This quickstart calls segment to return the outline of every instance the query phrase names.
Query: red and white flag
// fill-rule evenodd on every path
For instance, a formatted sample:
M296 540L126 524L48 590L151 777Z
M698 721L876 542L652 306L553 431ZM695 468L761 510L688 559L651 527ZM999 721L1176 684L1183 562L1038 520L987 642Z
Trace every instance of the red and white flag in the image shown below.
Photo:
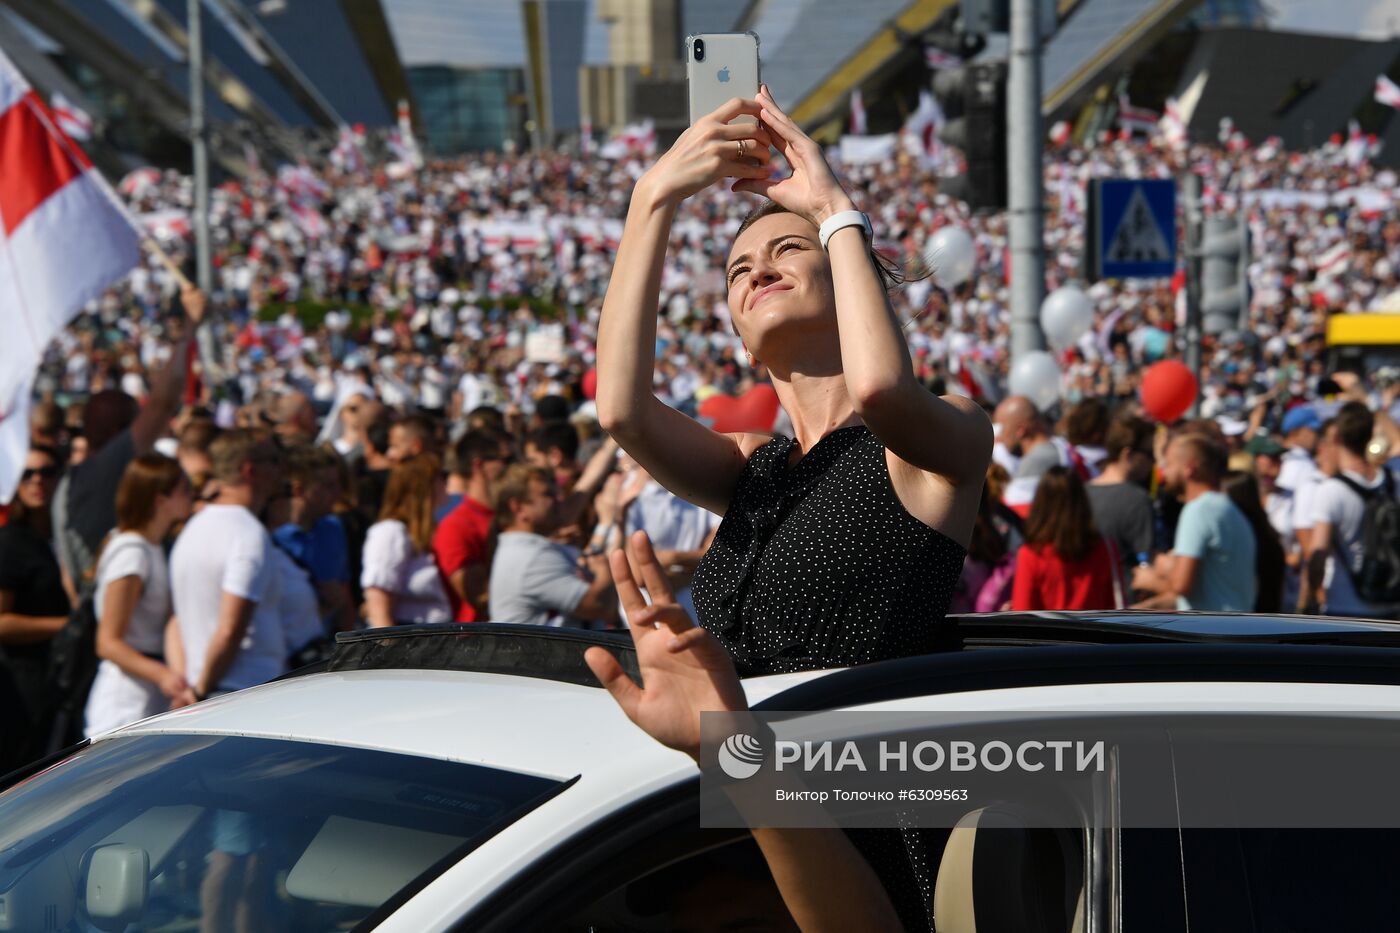
M138 197L147 191L158 186L162 179L161 171L153 167L143 167L131 171L119 181L118 186L122 194L128 197Z
M1400 87L1386 75L1379 75L1376 80L1374 91L1374 99L1378 102L1393 108L1400 109Z
M946 122L943 111L929 91L921 91L918 106L910 115L902 129L906 151L917 157L921 168L926 170L934 168L938 164L942 148L938 135Z
M57 124L52 113L6 57L0 54L0 187L0 325L6 337L0 340L0 502L10 502L19 483L28 444L28 412L35 371L48 344L79 311L113 282L128 272L140 258L140 235L90 161Z
M330 160L341 172L354 173L365 171L366 165L363 153L364 130L362 125L358 124L353 127L344 124L339 128L337 144L330 154Z
M1125 93L1119 97L1119 110L1118 114L1120 127L1130 133L1134 131L1141 132L1149 136L1157 130L1161 115L1154 111L1132 105Z
M88 113L66 98L61 92L55 91L51 97L51 109L57 123L70 138L77 140L87 140L91 138L94 123L92 118Z
M925 57L927 66L931 69L936 70L950 69L960 67L963 63L963 59L957 55L943 50L935 46L925 46Z
M850 100L850 135L862 136L867 134L866 112L861 91L857 88L852 92Z

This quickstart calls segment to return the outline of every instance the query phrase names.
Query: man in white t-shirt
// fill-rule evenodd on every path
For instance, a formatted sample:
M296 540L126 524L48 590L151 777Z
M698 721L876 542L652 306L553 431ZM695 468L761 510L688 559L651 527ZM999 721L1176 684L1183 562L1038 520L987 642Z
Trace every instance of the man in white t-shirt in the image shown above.
M1357 593L1351 576L1364 560L1362 535L1368 499L1378 493L1396 496L1395 482L1385 470L1370 463L1366 454L1374 428L1374 417L1362 402L1347 402L1335 418L1336 444L1339 472L1319 485L1312 500L1312 527L1307 566L1308 585L1300 602L1304 611L1317 611L1317 594L1325 587L1325 610L1329 615L1370 618L1400 618L1400 606L1375 604L1365 601Z
M213 475L220 488L218 496L189 520L172 550L170 570L172 597L187 658L186 678L199 698L267 682L284 672L288 652L277 611L277 575L271 559L272 540L257 516L281 480L278 451L268 436L250 429L225 432L210 445Z

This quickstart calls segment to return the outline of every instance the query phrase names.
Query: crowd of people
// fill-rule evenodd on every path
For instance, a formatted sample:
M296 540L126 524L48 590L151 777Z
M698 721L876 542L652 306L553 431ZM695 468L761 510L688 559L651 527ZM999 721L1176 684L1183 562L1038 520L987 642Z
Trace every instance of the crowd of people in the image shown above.
M0 772L72 736L56 734L50 646L86 603L96 619L96 679L74 721L87 734L270 679L323 653L338 630L453 620L610 627L620 622L609 558L635 529L647 531L686 611L689 585L721 517L670 494L601 430L594 401L598 321L631 188L646 166L643 155L616 160L547 152L441 161L411 172L302 166L221 186L212 199L216 284L207 298L150 261L107 294L56 341L41 370L23 479L0 528L0 691L12 694ZM953 606L956 611L1149 608L1311 612L1396 617L1366 544L1380 499L1395 500L1400 380L1328 372L1323 335L1328 314L1366 311L1400 301L1398 180L1337 143L1295 154L1274 145L1169 147L1158 140L1120 139L1046 151L1048 284L1074 279L1083 253L1083 184L1089 177L1202 175L1210 211L1247 212L1253 235L1251 308L1238 330L1208 340L1198 418L1168 428L1146 420L1135 399L1143 365L1178 353L1179 281L1095 283L1096 324L1078 345L1063 348L1062 404L1050 412L1005 391L1009 342L1005 214L972 213L908 159L842 167L846 189L871 207L877 242L892 261L917 272L926 240L944 223L965 226L978 246L976 274L960 284L915 276L893 294L920 381L936 393L970 395L994 414L998 443ZM654 393L670 407L713 423L707 399L743 396L767 378L730 326L723 261L753 198L721 187L689 199L678 210L661 276ZM192 200L188 177L151 172L128 188L132 208L184 249L176 221ZM745 430L790 431L783 411Z

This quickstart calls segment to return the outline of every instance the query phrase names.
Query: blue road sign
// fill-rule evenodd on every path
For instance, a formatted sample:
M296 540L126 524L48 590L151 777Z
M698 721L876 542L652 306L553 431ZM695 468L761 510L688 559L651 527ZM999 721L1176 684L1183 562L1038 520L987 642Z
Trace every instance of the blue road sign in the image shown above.
M1095 234L1092 246L1096 253L1099 275L1104 278L1169 277L1176 273L1176 183L1172 180L1106 179L1098 182L1097 213L1093 225Z

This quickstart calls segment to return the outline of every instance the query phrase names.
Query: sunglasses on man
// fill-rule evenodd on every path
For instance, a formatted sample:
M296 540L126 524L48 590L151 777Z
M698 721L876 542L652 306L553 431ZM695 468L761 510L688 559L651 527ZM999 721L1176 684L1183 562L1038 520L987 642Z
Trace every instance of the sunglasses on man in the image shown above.
M21 482L25 482L37 476L46 480L57 478L60 474L60 469L56 466L48 466L39 468L26 468L22 473L21 478Z

